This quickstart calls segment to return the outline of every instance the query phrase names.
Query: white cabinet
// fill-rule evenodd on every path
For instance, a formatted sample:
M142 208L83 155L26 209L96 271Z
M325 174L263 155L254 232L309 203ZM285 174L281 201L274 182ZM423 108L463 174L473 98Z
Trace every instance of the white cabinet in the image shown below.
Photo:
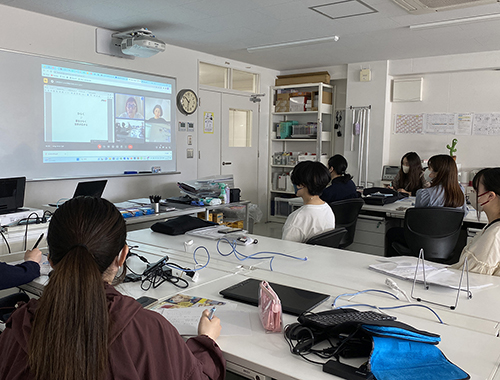
M319 159L326 165L329 158L333 152L333 131L334 87L323 83L314 83L271 87L270 136L269 146L270 158L270 166L268 183L269 221L284 222L288 214L284 211L288 209L283 203L289 198L295 196L290 178L290 174L297 162L305 160L315 160Z

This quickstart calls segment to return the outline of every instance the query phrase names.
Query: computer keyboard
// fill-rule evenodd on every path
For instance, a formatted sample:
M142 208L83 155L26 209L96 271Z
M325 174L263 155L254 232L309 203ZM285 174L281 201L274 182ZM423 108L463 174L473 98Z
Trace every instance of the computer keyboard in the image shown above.
M379 321L388 321L395 320L396 317L391 316L372 311L368 311L362 312L354 310L349 311L340 309L318 312L300 316L299 321L304 325L324 329L330 328L346 322L361 322L369 324L370 322Z

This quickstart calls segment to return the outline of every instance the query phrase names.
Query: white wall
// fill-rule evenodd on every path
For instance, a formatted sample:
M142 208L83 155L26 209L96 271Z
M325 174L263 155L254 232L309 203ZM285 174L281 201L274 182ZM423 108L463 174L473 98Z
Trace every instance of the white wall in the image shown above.
M390 135L384 127L388 116L387 109L389 97L388 61L376 61L378 62L348 64L347 89L347 97L346 102L347 108L351 107L356 107L371 106L369 126L369 143L368 182L376 182L380 180L381 176L381 169L388 155L388 147L390 139ZM354 176L354 181L359 184L361 180L357 177L358 159L358 148L356 144L353 151L350 151L353 125L350 109L346 116L344 155L348 161L350 174ZM371 82L361 82L359 73L361 67L371 69Z
M95 53L95 27L63 20L6 6L0 4L0 21L4 29L13 32L0 34L0 48L8 49L60 58L106 65L126 69L176 77L178 89L187 88L198 90L198 61L202 61L258 73L261 77L261 89L266 91L274 82L276 71L169 45L166 52L150 58L130 60ZM185 133L178 133L177 139L178 151L178 170L182 174L172 175L110 178L104 196L112 201L118 201L155 194L160 194L166 197L178 194L177 181L196 178L197 170L196 158L186 159L187 139ZM38 207L59 198L73 195L77 180L59 180L28 183L25 201L26 206ZM263 107L260 138L263 142L261 156L267 161L268 110ZM259 205L266 206L267 172L259 174L259 192L263 194L259 199ZM197 128L197 114L187 117L177 112L177 120L194 122ZM196 133L193 133L193 149L197 150ZM261 205L261 198L265 200ZM14 73L15 76L23 73Z
M500 112L500 71L496 71L500 66L500 51L487 52L375 62L364 62L347 65L346 75L347 79L346 107L372 105L370 128L370 167L368 180L377 183L380 179L383 165L398 165L403 154L409 151L417 151L424 160L435 154L447 153L446 146L455 136L458 140L457 162L466 170L488 166L500 166L500 156L497 152L500 141L500 136L407 135L392 134L393 115L399 113L480 112ZM392 78L424 77L423 102L394 103L390 101ZM349 111L346 118L344 154L348 160L350 173L355 175L357 166L357 152L350 152L350 137L352 122ZM326 70L330 72L332 78L341 79L343 71L341 66L310 68L309 72ZM370 68L372 72L372 82L359 82L359 72L360 68ZM279 74L292 74L292 70Z
M420 75L417 77L423 77L423 102L412 102L392 103L392 114L437 113L478 112L500 112L500 72L492 70L482 70L480 71L466 71L447 73L436 73ZM402 155L408 151L416 151L424 160L435 154L450 154L446 147L454 137L458 139L457 150L456 154L458 163L462 164L462 168L467 169L489 166L500 166L500 155L496 154L500 141L500 136L488 136L470 135L466 136L448 135L431 135L427 134L417 135L392 134L390 148L389 163L398 163Z

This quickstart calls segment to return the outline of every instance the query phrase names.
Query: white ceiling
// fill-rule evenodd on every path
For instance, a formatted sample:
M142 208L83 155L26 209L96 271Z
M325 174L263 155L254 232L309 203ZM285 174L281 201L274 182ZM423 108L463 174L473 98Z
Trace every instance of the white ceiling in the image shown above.
M278 70L300 69L379 60L387 60L496 50L500 50L500 21L487 21L419 30L410 30L409 25L488 14L500 13L500 3L413 16L390 0L362 0L367 6L354 0L112 0L0 0L2 4L112 30L122 31L138 27L146 27L166 43ZM330 36L339 35L340 41L296 47L291 47L248 53L247 47ZM341 17L355 13L367 13L349 17Z

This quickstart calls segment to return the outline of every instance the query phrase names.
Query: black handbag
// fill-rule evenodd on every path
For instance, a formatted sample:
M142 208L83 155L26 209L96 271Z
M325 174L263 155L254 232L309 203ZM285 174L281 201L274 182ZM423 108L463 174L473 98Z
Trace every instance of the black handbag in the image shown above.
M368 188L363 190L363 199L366 204L377 205L382 205L389 204L401 199L408 197L408 194L402 193L392 189L380 187L374 187Z

